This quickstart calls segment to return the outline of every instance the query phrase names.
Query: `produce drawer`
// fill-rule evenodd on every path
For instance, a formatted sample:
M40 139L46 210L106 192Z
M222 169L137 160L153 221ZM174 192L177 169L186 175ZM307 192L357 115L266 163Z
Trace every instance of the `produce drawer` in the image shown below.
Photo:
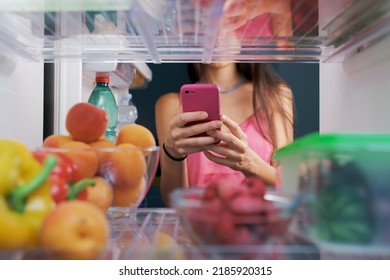
M223 246L219 245L211 246L209 245L205 246L194 244L181 225L178 217L173 209L165 208L159 209L139 209L135 217L123 217L111 220L113 229L110 250L107 255L108 258L117 259L187 259L191 260L198 259L320 259L320 254L318 248L313 244L295 236L291 235L287 235L285 239L271 244L255 246Z
M304 260L327 259L390 259L389 252L384 247L381 251L358 247L328 246L310 240L296 230L304 213L298 212L290 230L283 239L271 244L254 246L233 246L209 245L205 246L194 244L181 225L180 221L174 210L169 208L144 208L132 213L110 213L111 232L110 241L106 251L100 258L106 260L223 260L245 259L270 260ZM28 260L33 259L50 259L50 254L41 250L25 251L20 250L9 252L0 251L0 259Z

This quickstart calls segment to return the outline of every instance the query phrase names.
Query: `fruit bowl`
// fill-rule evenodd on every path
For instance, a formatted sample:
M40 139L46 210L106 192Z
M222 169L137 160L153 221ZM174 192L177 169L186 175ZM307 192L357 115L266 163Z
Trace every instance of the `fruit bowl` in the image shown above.
M229 196L222 192L216 195L210 194L216 191L209 188L199 188L195 187L187 189L177 189L173 191L170 197L171 204L178 214L180 218L182 225L194 242L200 245L228 245L237 246L268 245L282 239L288 229L289 224L294 208L294 202L289 197L274 191L265 191L262 193L254 188L247 188L243 191L237 191ZM230 186L227 186L230 192Z
M159 146L139 147L129 144L111 147L93 147L89 145L74 141L77 145L57 148L45 147L38 148L34 153L53 154L66 157L74 163L78 172L78 180L90 178L96 182L95 187L87 186L87 199L92 199L92 203L101 204L102 209L107 211L109 218L114 218L119 215L121 217L132 214L145 197L155 176L159 160ZM102 181L108 187L103 190L97 189Z

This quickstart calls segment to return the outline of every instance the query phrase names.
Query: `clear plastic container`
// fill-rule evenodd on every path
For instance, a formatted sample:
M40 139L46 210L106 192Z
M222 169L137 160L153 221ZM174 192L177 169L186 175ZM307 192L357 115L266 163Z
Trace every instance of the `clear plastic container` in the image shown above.
M274 158L278 166L278 185L283 189L296 193L301 199L300 220L296 229L324 248L333 258L342 252L344 256L362 258L378 258L382 256L390 257L390 135L336 134L313 134L304 137L277 151Z
M193 260L206 259L320 259L320 253L317 247L313 244L297 236L288 235L283 241L265 246L241 245L232 246L222 245L202 245L196 244L182 225L182 221L174 210L169 208L147 209L138 209L136 219L136 226L127 227L122 225L134 223L133 219L122 218L118 220L112 220L112 224L117 224L118 232L115 240L121 240L121 235L126 236L130 235L129 242L120 251L120 259L181 259Z
M138 117L138 113L137 108L133 102L132 99L132 95L130 92L129 94L125 94L121 96L119 101L118 108L118 119L116 129L117 129L117 133L119 132L120 128L127 124L130 124L135 123Z

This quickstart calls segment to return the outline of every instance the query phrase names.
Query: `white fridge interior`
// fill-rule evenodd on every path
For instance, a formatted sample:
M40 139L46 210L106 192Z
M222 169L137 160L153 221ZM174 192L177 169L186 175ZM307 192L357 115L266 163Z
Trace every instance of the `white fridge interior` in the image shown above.
M287 2L291 5L292 36L261 36L261 26L257 35L244 28L240 34L233 32L224 32L220 24L224 14L225 0L202 1L196 0L165 0L151 1L141 0L101 1L79 0L67 1L19 0L15 1L1 1L0 6L0 97L0 136L21 140L31 148L41 146L43 131L43 97L44 63L54 63L53 108L53 133L66 133L64 126L65 113L74 103L86 100L94 85L94 72L111 72L111 76L120 78L115 91L127 91L131 84L130 74L122 80L117 69L125 65L152 63L235 61L249 62L318 63L320 67L320 132L390 132L388 121L390 112L386 107L390 100L389 90L390 56L390 4L387 0L365 1L346 0L342 1L308 0L292 0ZM146 76L152 77L146 66Z
M386 0L275 0L271 3L289 3L290 9L284 16L291 18L292 33L288 36L275 33L264 37L263 27L250 22L238 31L223 32L224 6L232 0L88 0L2 0L0 4L0 136L19 140L32 149L42 145L45 124L50 123L52 133L67 134L64 125L67 110L77 102L86 101L94 86L95 72L109 72L113 90L117 96L133 87L137 73L147 81L153 78L147 63L207 63L221 61L289 63L317 63L320 69L320 132L339 132L389 133L390 99L390 1ZM181 235L177 217L171 210L143 213L141 208L139 215L144 217L139 229L146 233L167 232L178 241ZM134 254L140 251L135 241L124 247L121 239L111 241L120 244L112 253L115 258L127 259L140 256ZM237 11L250 1L237 1ZM45 111L49 99L50 112ZM177 258L164 254L162 258ZM48 64L52 70L47 74ZM263 1L255 0L260 6Z
M390 71L390 55L389 51L390 41L388 38L387 40L349 60L344 61L344 63L332 63L320 64L320 132L353 132L376 133L390 133L388 104L390 104L390 80L388 79Z

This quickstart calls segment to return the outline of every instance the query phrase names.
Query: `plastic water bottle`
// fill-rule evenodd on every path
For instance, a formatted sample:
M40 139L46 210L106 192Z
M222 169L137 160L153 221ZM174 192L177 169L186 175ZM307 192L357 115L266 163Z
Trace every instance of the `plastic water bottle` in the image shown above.
M120 128L127 124L130 124L135 123L138 117L138 112L136 107L132 100L132 94L128 93L129 94L126 93L121 96L119 100L118 109L117 134L119 132Z
M126 93L119 97L118 111L117 132L118 135L119 131L124 125L129 124L134 124L138 117L138 112L136 107L132 100L132 94L130 93ZM147 206L147 198L145 197L141 202L139 206L139 208L146 208Z
M95 81L96 81L96 85L89 98L87 102L92 104L106 111L108 118L108 126L104 135L105 138L115 143L116 135L116 129L118 113L118 110L116 102L115 97L109 86L109 74L97 73Z

